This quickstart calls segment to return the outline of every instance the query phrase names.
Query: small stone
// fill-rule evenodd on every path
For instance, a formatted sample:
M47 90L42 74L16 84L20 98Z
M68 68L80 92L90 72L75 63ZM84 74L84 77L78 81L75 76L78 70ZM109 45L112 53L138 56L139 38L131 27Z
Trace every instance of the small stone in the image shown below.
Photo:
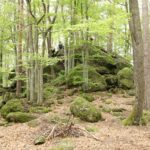
M44 136L40 136L36 138L34 142L35 145L40 145L45 143L45 137Z

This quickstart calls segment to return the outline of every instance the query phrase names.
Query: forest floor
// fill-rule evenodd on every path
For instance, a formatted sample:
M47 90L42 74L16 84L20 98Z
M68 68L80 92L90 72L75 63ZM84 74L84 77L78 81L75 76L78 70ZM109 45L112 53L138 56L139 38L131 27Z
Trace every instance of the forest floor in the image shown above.
M0 128L0 150L49 150L53 147L56 147L59 143L66 142L72 144L75 150L150 150L150 125L137 127L135 126L128 127L122 125L122 122L120 118L124 118L124 117L128 116L132 109L132 105L133 103L134 97L130 97L126 98L120 94L115 94L110 97L104 96L108 94L99 92L94 94L96 99L93 103L99 107L102 106L108 109L108 107L112 109L113 108L123 108L124 111L120 113L112 113L102 112L103 118L106 120L95 123L89 123L81 121L76 119L75 123L85 128L89 128L93 129L93 132L89 132L101 140L97 141L90 137L82 136L77 138L73 137L61 138L55 138L47 141L42 145L34 145L33 143L35 138L43 132L48 128L48 126L52 125L48 119L51 116L55 114L62 118L67 117L69 110L70 102L73 97L67 97L64 99L65 101L63 104L55 105L52 111L46 114L41 115L38 119L38 124L33 127L29 123L19 124L12 124L6 127L2 126ZM105 103L104 101L105 98ZM70 149L65 149L68 150Z

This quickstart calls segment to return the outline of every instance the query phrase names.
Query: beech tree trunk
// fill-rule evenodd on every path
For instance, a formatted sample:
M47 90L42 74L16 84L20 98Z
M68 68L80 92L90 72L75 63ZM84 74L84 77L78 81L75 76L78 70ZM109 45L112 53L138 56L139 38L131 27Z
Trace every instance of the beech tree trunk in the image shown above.
M148 110L150 110L150 40L149 42L150 38L149 25L149 20L148 5L149 5L148 0L144 0L142 4L142 16L143 30L143 34L144 50L144 67L145 71L144 69L145 77L145 99L144 108Z
M133 51L134 63L135 82L136 90L136 98L135 105L132 116L132 124L136 124L139 125L140 123L143 111L144 95L144 88L145 84L144 77L144 50L143 45L142 32L141 27L140 16L139 9L138 0L129 0L129 7L131 14L130 28L132 40Z
M22 74L22 55L23 47L22 43L23 35L23 0L18 0L18 12L19 16L18 31L18 42L17 57L17 64L16 62L17 66L16 71L17 77L20 78ZM20 79L17 80L16 89L16 96L19 97L20 97L22 85L21 86L22 82Z

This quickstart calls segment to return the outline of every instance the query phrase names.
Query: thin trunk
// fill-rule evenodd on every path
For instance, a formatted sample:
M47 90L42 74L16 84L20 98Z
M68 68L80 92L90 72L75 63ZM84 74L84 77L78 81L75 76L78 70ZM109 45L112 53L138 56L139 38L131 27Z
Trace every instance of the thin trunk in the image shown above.
M148 110L150 110L150 40L149 42L150 38L149 33L150 35L149 28L149 21L148 6L149 5L148 0L144 0L142 6L142 14L143 30L143 35L144 51L144 67L145 71L144 69L145 77L145 101L144 108Z
M143 44L142 33L140 20L140 16L139 9L138 0L130 0L129 2L129 6L131 14L132 14L130 24L130 28L132 40L133 47L134 63L135 80L136 90L136 98L135 105L132 116L132 124L134 124L138 125L141 123L141 119L143 111L144 95L144 88L145 84L144 77L144 57Z
M18 31L19 31L18 34L18 44L17 59L17 70L16 74L17 72L17 77L18 77L20 78L22 74L22 54L23 48L22 44L23 36L23 0L18 0L18 12L19 16ZM17 80L16 91L16 96L19 97L20 97L22 85L21 86L22 82L21 79L19 79Z

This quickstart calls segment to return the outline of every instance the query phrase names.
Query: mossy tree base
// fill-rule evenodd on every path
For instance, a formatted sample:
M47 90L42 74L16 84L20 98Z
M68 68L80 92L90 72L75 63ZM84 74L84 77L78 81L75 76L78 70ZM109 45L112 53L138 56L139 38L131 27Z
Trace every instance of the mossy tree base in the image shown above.
M133 110L129 117L124 120L123 119L123 124L126 126L141 126L139 125L145 126L147 123L146 119L142 116L140 119L137 119L136 111L134 110Z

